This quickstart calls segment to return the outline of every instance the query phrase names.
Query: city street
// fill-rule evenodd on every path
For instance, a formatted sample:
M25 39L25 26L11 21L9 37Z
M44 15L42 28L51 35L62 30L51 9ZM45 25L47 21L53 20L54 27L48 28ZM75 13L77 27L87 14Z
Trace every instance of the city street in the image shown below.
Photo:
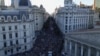
M79 0L75 1L71 0L59 0L61 1L55 0L0 0L0 56L100 56L100 4L100 0Z
M37 37L34 44L33 43L33 47L30 51L19 54L15 55L18 56L48 56L48 52L51 51L52 52L52 56L61 56L61 53L63 49L64 40L63 35L56 24L53 18L54 17L49 17L47 21L44 23L43 27L39 33L35 35L37 35Z
M53 55L54 56L61 56L61 52L63 48L64 38L63 40L63 35L56 24L53 18L51 17L50 16L46 22L45 22L43 27L41 31L40 30L40 35L38 35L34 45L33 50L34 56L39 56L43 55L44 56L48 56L48 52L51 51Z

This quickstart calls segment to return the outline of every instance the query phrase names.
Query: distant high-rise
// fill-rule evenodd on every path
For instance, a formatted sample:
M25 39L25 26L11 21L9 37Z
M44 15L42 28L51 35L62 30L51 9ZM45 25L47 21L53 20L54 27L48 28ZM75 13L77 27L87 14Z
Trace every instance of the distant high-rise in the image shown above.
M4 0L0 0L0 6L5 6L5 4Z

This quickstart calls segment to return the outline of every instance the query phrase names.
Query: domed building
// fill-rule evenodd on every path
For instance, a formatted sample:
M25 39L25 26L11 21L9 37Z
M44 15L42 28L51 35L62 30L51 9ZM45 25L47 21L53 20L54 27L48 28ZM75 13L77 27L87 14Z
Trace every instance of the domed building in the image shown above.
M32 49L34 41L35 35L34 24L35 22L32 15L33 15L31 12L30 7L29 9L30 3L30 1L28 0L12 0L12 8L4 10L0 10L0 38L1 36L0 43L0 56L7 56L14 55L20 53L27 52L25 51L30 51Z
M0 56L8 56L13 55L19 53L21 53L31 50L33 46L32 43L33 45L33 38L35 37L34 32L35 34L34 27L34 20L31 15L32 15L32 14L26 11L14 10L1 10L0 13L0 38L1 36L0 43Z

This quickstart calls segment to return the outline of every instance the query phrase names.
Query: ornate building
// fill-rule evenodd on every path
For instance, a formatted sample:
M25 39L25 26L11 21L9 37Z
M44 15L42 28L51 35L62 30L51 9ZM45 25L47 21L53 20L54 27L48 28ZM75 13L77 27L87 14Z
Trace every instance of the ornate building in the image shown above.
M33 46L33 45L35 38L35 31L37 31L41 30L41 29L43 26L43 24L45 20L47 17L47 12L46 12L44 7L42 5L39 7L35 6L35 5L33 6L31 5L30 0L12 0L11 5L11 6L6 8L6 10L0 10L0 38L1 36L0 43L0 56L8 56L13 55L19 53L20 53L31 50L31 49Z
M38 7L34 5L33 7L32 5L32 11L33 17L35 21L35 31L38 31L42 29L44 22L46 18L45 16L46 12L42 5L39 7Z
M93 28L93 18L94 12L92 10L92 6L87 6L83 5L85 6L81 5L83 6L79 5L81 6L74 4L72 0L65 0L64 3L64 7L59 7L61 8L56 9L56 16L55 14L56 21L59 27L64 34L70 32L81 30L91 28Z
M99 39L100 35L100 29L88 29L90 30L86 30L78 32L68 33L65 35L65 39L63 40L65 40L65 44L64 51L65 56L100 56L100 37Z
M10 55L23 52L28 51L33 47L32 43L33 45L33 38L35 37L34 24L34 20L31 15L32 14L27 12L29 11L25 11L13 10L3 10L1 11L0 12L0 38L1 36L0 43L0 56L4 56L8 55L6 56Z
M0 56L9 56L15 54L20 53L31 50L31 49L33 46L35 35L35 28L34 30L35 26L34 28L35 23L34 19L32 15L33 15L32 12L33 11L29 8L30 7L25 5L24 7L24 4L20 4L22 7L16 7L15 1L16 3L16 1L18 2L19 0L15 0L13 1L15 6L14 6L13 10L9 9L11 10L5 9L7 10L0 10L0 38L1 36L0 43ZM22 1L20 2L22 3Z
M35 21L35 31L37 31L41 30L41 29L43 26L43 24L47 18L49 14L48 14L43 6L44 5L40 5L40 7L39 7L35 5L32 6L30 2L30 0L12 0L12 5L13 9L17 9L23 11L23 10L27 11L31 10L33 18ZM17 3L18 2L20 3Z

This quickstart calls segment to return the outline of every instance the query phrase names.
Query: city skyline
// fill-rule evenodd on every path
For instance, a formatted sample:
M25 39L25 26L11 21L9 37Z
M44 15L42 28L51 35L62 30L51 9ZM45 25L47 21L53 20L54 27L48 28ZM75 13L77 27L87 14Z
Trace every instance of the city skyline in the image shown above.
M54 12L55 8L59 8L58 7L64 6L64 0L58 0L60 1L56 0L30 0L33 6L34 5L40 6L42 4L46 10L46 11L50 13L50 14ZM93 4L93 0L89 1L91 0L72 0L77 4L81 3L79 2L82 1L82 3L88 5L92 5ZM5 0L5 4L9 6L11 3L11 1L9 0ZM51 3L52 3L52 4L51 5Z

